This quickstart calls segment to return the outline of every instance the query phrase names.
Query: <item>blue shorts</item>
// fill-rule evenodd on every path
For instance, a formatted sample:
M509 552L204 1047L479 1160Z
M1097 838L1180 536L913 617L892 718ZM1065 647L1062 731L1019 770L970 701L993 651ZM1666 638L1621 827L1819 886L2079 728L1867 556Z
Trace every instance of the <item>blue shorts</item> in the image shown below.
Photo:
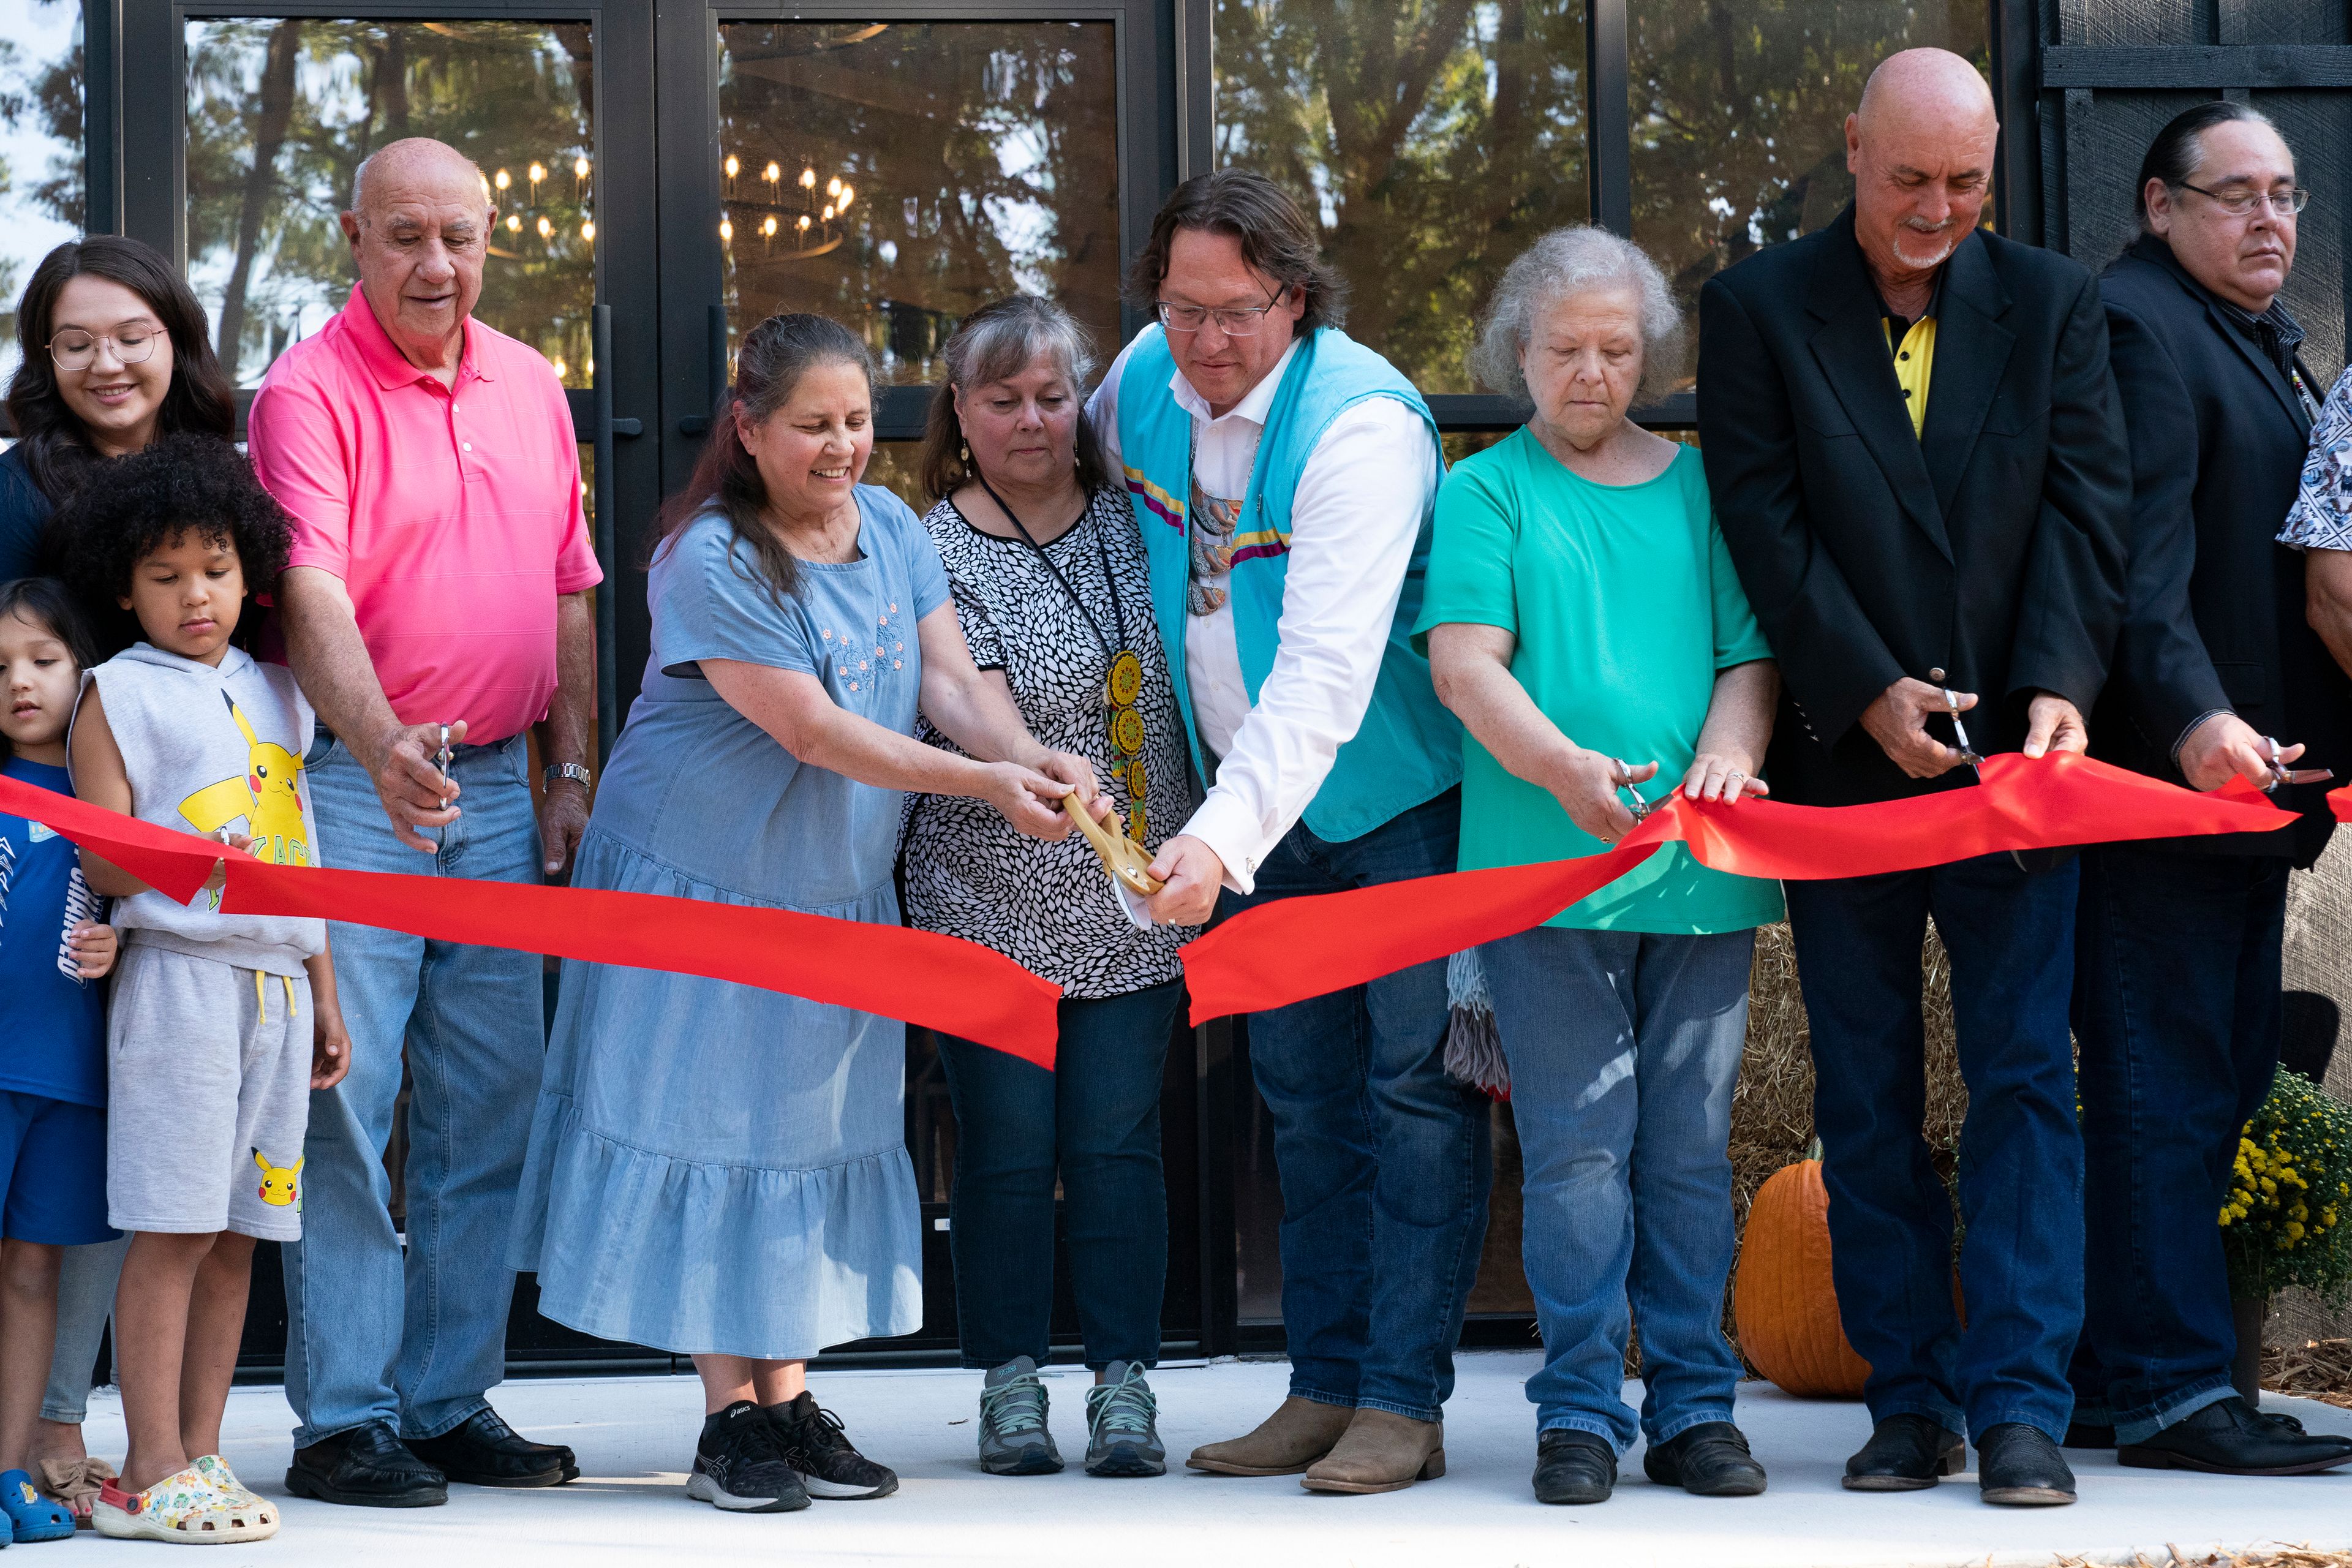
M107 1226L106 1111L102 1109L27 1093L0 1090L0 1237L49 1245L72 1246L113 1239L116 1233Z

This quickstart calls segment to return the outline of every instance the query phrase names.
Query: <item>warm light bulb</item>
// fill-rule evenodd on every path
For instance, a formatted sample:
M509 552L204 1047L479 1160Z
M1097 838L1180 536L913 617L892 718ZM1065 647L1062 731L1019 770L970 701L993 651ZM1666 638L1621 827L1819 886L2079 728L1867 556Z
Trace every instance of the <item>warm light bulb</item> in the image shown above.
M506 224L509 231L519 233L521 227L521 220L519 215L509 215Z
M781 169L777 163L771 161L764 169L762 177L769 182L773 183L778 181L781 176Z
M736 177L740 171L740 163L738 158L730 153L725 160L724 172L730 179Z
M731 242L733 231L731 220L722 218L719 230L722 242Z
M837 197L842 188L842 183L837 175L830 179L827 184L826 189L828 195Z
M764 221L762 227L763 235L772 237L777 230L778 226L777 219L773 215L770 215Z
M590 161L583 155L576 158L573 166L573 170L576 178L586 179L591 168Z
M541 215L537 223L537 230L542 240L551 238L553 231L552 222L546 216Z
M493 182L497 189L502 192L509 188L511 182L511 177L508 170L501 168L495 173Z
M855 187L845 184L839 191L836 205L838 210L845 213L855 197Z
M811 220L807 214L802 214L797 220L797 226L800 230L804 231L811 226ZM771 219L771 224L774 220Z
M562 356L559 355L553 359L551 366L554 373L561 381L567 374L568 368L567 364Z
M534 161L528 171L530 181L535 184L543 181L546 177L546 171L543 164Z
M586 241L593 242L595 237L596 226L592 218L583 222L581 229L582 237Z
M813 168L804 168L799 183L803 189L813 189L815 184L815 174Z
M829 222L835 216L835 208L829 204L822 209L822 221Z

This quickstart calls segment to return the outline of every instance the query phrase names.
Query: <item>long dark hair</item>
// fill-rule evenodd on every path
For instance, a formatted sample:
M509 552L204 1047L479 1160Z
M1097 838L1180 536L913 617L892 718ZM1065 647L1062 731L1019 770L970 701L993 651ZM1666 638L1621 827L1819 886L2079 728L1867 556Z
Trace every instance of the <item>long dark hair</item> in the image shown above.
M1022 373L1039 353L1052 353L1075 395L1080 395L1094 363L1094 345L1086 330L1059 305L1036 296L1016 295L994 301L964 317L941 351L948 374L929 404L919 468L922 485L934 500L944 498L972 479L976 467L966 456L965 436L955 407L956 392L969 394ZM1076 431L1076 478L1089 495L1109 485L1107 458L1091 423L1081 415Z
M2244 103L2223 100L2200 103L2173 117L2158 133L2144 157L2134 190L2140 233L2152 233L2146 190L2150 180L2160 180L2169 189L2178 192L2194 173L2202 156L2201 139L2204 132L2225 123L2252 121L2276 131L2274 123L2268 116Z
M6 405L33 483L54 503L63 503L79 487L95 456L81 421L63 400L47 345L58 299L68 280L85 274L118 283L140 296L169 334L175 355L172 380L158 413L156 434L192 431L229 438L235 428L234 390L220 366L209 339L206 315L189 286L163 256L140 240L116 236L95 236L55 247L34 271L19 303L16 326L22 357L6 393Z
M1299 291L1305 309L1295 328L1301 337L1322 326L1339 326L1344 321L1349 289L1344 277L1323 258L1319 228L1288 190L1255 171L1230 167L1193 176L1173 190L1155 216L1147 242L1130 267L1123 286L1126 301L1139 311L1153 312L1168 269L1174 237L1181 229L1226 234L1238 241L1244 263L1284 287Z
M91 668L99 659L96 642L67 586L57 579L44 576L30 576L0 583L0 618L15 616L43 626L65 645L79 671ZM0 734L0 762L13 756L13 746L4 734Z
M851 364L862 372L871 394L874 364L865 342L829 318L809 313L780 313L762 320L745 335L737 352L735 382L712 419L712 426L688 486L663 507L651 556L657 557L672 537L706 510L715 510L728 517L736 538L749 543L772 592L780 600L797 592L798 572L793 556L761 517L770 500L756 461L740 442L737 413L757 426L773 416L788 400L805 373L826 364Z

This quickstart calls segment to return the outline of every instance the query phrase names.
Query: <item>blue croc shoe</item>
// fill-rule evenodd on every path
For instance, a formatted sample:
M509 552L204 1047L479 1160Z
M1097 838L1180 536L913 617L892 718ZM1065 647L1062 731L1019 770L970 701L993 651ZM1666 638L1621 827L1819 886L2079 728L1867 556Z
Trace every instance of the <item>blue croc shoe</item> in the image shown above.
M0 1515L7 1519L12 1541L17 1544L71 1539L77 1531L72 1513L62 1505L45 1498L37 1490L27 1472L19 1468L0 1473Z

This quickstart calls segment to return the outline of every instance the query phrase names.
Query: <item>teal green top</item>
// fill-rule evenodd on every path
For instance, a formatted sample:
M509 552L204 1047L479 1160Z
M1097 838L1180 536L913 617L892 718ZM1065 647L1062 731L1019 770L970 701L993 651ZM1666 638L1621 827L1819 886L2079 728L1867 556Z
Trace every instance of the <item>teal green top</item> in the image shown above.
M1541 711L1575 743L1636 765L1654 760L1661 767L1641 793L1661 802L1691 765L1719 670L1770 657L1715 521L1699 451L1685 447L1658 478L1633 486L1599 485L1569 470L1525 428L1454 467L1438 497L1427 587L1414 637L1443 623L1497 626L1517 637L1511 671ZM1779 920L1784 911L1778 882L1715 872L1674 842L1630 873L1547 922L1567 928L1694 934L1739 930ZM1459 868L1472 869L1588 857L1606 847L1575 825L1548 789L1511 775L1476 739L1465 735Z

